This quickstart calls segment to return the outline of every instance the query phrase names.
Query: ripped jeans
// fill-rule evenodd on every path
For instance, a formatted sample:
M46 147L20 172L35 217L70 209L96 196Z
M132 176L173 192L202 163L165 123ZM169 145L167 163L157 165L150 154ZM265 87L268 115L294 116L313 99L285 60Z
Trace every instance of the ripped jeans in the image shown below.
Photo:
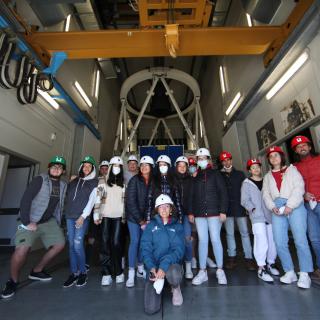
M89 218L85 219L81 228L76 228L75 225L77 219L67 219L67 233L69 245L69 253L70 265L71 273L76 274L82 273L86 273L85 258L84 240L89 222Z

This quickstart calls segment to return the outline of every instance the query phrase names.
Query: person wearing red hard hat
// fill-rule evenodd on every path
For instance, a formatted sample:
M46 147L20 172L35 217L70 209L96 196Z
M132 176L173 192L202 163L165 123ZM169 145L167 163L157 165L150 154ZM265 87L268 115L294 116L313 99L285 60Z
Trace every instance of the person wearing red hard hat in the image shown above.
M290 284L297 281L297 286L306 289L311 287L311 280L308 273L313 271L313 263L307 237L307 212L305 208L303 198L305 191L303 178L295 166L291 165L287 166L285 154L279 146L274 146L267 149L267 157L271 170L264 176L262 192L264 201L267 208L272 211L272 223L274 239L279 257L285 274L280 279L281 283ZM294 266L288 246L288 234L289 226L293 235L294 243L297 251L299 266L300 267L299 280L294 270Z
M308 227L307 229L309 238L316 257L316 269L312 275L313 278L320 280L320 156L315 154L312 150L311 143L308 137L302 136L301 135L293 138L291 142L291 147L299 158L298 162L295 165L303 177L305 184L305 192L304 196L305 204L308 214Z
M247 161L247 169L250 173L250 177L245 179L241 188L241 204L248 212L252 225L252 229L254 236L254 244L253 248L254 256L258 266L258 278L266 282L273 282L274 280L271 275L279 276L279 272L274 265L277 254L275 244L273 239L272 224L272 216L271 211L268 210L265 205L262 196L262 191L263 181L261 169L261 162L257 159L254 158Z
M252 254L252 247L248 227L245 209L241 205L241 186L246 177L245 178L245 173L233 167L232 158L232 154L227 151L222 151L219 156L219 159L223 167L221 173L225 181L227 188L229 202L226 222L225 223L225 227L227 236L228 258L226 265L226 269L233 269L236 265L236 252L235 229L234 224L237 223L240 232L246 263L247 269L254 272L256 269Z

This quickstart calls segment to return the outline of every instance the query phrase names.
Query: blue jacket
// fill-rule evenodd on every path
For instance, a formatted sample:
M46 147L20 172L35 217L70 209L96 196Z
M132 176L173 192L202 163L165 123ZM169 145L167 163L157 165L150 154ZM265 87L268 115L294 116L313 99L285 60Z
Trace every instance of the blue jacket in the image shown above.
M176 219L172 219L170 223L164 225L160 216L156 215L147 226L143 233L141 238L140 247L142 258L148 272L153 268L159 268L166 272L172 264L179 264L181 263L185 253L185 248L183 227Z

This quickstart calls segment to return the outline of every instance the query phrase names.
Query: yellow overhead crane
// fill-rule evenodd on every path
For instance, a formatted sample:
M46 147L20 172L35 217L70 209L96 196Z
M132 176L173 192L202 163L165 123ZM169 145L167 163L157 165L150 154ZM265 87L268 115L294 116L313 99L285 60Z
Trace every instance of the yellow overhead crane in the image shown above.
M285 23L280 26L234 27L207 27L212 8L212 4L204 0L139 0L140 29L129 29L65 32L36 32L28 30L24 36L29 45L34 49L45 64L49 66L50 58L54 52L62 51L66 53L69 59L110 58L145 57L174 56L244 55L257 55L264 54L264 62L267 66L279 50L287 38L300 21L305 13L316 0L300 0Z

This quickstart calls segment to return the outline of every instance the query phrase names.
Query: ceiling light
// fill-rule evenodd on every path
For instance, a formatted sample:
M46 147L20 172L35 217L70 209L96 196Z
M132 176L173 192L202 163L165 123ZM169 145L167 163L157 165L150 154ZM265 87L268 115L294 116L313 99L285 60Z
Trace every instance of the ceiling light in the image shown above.
M95 97L97 100L99 95L100 79L100 72L98 69L96 73L95 86Z
M85 92L81 86L78 81L75 81L74 86L75 84L75 87L81 96L89 107L92 107L92 103Z
M247 22L249 27L252 27L253 25L252 19L250 15L248 14L246 14Z
M241 93L239 92L238 92L227 109L225 113L226 113L227 117L228 116L237 104L239 101L241 97Z
M37 90L41 97L47 101L51 106L57 110L58 110L60 106L59 105L48 93L43 91L40 89Z
M71 15L72 14L69 14L66 19L65 23L65 27L64 31L67 32L70 30Z
M222 66L220 66L219 69L219 74L221 89L222 94L224 95L226 93L225 80L224 75L224 71Z

